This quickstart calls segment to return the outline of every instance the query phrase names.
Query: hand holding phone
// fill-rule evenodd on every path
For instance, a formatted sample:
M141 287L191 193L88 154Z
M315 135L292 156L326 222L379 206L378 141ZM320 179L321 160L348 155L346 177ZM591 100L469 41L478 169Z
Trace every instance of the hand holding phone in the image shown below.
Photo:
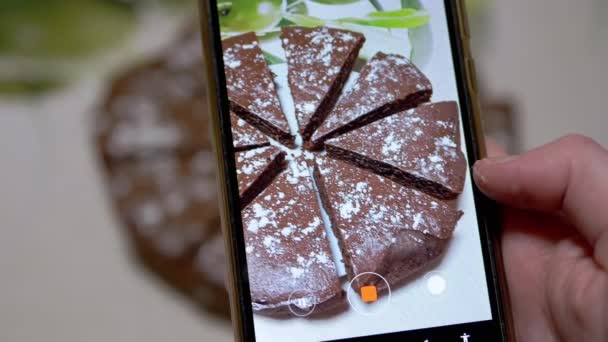
M483 143L475 113L475 83L462 12L452 1L316 1L268 1L201 3L208 66L216 92L211 99L224 197L225 232L232 261L233 315L239 339L264 341L282 339L303 341L357 339L381 339L389 336L449 340L506 340L508 335L501 267L494 231L496 216L492 205L472 185L469 167L483 154ZM267 21L256 20L252 33L233 22L247 8L269 16Z
M604 303L608 302L608 216L603 208L605 199L608 194L608 186L605 178L608 173L608 151L590 139L582 136L568 136L519 156L506 156L499 148L489 148L490 158L476 163L474 175L477 183L487 195L512 208L505 211L504 218L503 249L506 270L512 301L513 314L517 333L520 341L562 340L567 341L606 341L608 337L605 323L608 318Z

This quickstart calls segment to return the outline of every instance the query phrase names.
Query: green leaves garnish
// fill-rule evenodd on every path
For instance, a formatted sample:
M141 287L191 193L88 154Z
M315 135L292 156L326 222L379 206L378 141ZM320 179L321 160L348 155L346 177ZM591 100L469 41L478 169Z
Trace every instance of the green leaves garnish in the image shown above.
M220 16L223 16L228 15L229 11L232 9L232 2L225 2L223 3L218 3L217 6L218 11L220 14Z
M262 51L265 58L268 64L268 65L281 64L286 62L281 58L270 53L266 51Z
M299 26L310 27L324 26L326 23L324 20L314 17L302 14L290 13L285 13L284 16L285 19Z
M350 23L367 26L371 26L383 28L412 28L421 26L427 23L431 19L427 12L419 10L411 9L410 8L392 11L384 11L372 12L361 18L351 18L353 17L338 19L335 22L342 23Z
M403 9L401 10L372 12L361 18L354 18L350 17L337 19L332 21L327 21L307 15L291 13L285 13L283 18L299 26L312 27L323 26L329 23L343 24L346 23L383 28L412 28L421 26L429 22L430 17L427 12L413 9Z

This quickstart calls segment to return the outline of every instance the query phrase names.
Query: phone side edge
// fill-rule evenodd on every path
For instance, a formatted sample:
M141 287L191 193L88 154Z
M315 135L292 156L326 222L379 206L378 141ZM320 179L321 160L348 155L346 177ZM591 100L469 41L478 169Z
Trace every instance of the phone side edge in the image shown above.
M458 48L454 51L458 56L460 68L465 71L460 73L465 79L465 97L467 98L470 115L469 120L466 124L473 130L474 150L475 159L480 159L487 156L487 150L480 104L476 70L470 47L470 33L465 0L447 0L446 3L450 3L452 12L456 16L454 23L457 28L456 33L458 41ZM478 188L474 185L475 196L481 198L483 203L480 209L484 211L484 228L488 234L488 249L491 266L491 275L498 287L494 286L492 295L496 297L496 309L505 341L515 342L516 338L512 315L508 285L505 272L500 241L500 229L490 229L489 224L493 223L500 225L502 214L497 204L482 193Z
M237 276L238 271L233 242L233 229L230 218L229 197L226 179L226 170L223 155L225 154L223 141L221 136L222 126L220 120L221 111L217 92L218 86L213 53L213 34L211 30L210 13L210 0L198 0L199 22L203 55L203 65L205 72L207 85L206 89L208 101L207 108L207 113L210 117L212 125L212 144L216 162L216 177L218 188L218 195L221 225L227 261L227 276L225 280L230 302L231 320L235 341L245 341L242 327L243 321L239 303L239 292Z

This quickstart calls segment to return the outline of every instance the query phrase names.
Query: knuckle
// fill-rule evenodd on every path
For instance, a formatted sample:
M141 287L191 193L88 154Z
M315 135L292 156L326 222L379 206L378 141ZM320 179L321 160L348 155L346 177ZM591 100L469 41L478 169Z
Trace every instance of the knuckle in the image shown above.
M596 149L600 147L600 146L596 141L589 137L581 134L576 133L574 134L570 134L559 140L570 148L576 151L581 151L585 150Z

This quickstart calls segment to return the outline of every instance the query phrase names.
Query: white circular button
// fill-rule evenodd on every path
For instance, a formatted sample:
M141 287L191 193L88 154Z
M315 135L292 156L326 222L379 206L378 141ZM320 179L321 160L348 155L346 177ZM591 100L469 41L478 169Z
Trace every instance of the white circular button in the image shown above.
M440 274L436 272L433 272L425 275L427 291L434 296L439 296L445 293L447 289L447 282L445 278Z

